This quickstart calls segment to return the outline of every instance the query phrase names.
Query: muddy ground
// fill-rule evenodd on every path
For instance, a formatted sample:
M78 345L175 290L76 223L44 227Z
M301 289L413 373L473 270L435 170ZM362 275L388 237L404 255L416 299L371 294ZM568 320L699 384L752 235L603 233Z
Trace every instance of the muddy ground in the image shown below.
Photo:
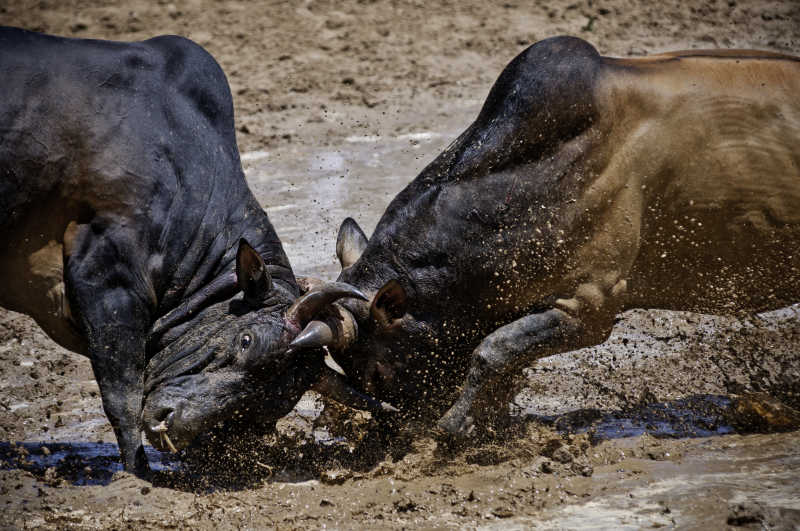
M386 429L359 415L330 408L320 416L318 400L309 394L278 434L250 434L228 449L212 442L179 460L151 452L151 462L161 469L152 484L118 472L113 434L104 416L88 361L56 346L27 318L0 309L0 526L12 528L236 528L613 528L673 527L714 529L739 526L791 529L800 527L800 433L755 434L761 415L742 415L766 402L800 409L800 309L795 307L763 316L732 319L659 311L628 311L605 345L545 360L527 371L511 408L514 422L488 439L463 448L452 448L425 431L405 431L385 442ZM69 36L137 40L164 33L182 34L206 46L226 71L234 94L238 140L249 182L272 219L298 274L335 277L334 236L342 217L353 214L369 233L391 197L474 118L489 88L505 64L531 42L562 33L585 37L604 54L626 56L688 48L734 47L776 50L800 55L800 3L792 1L635 2L631 0L520 2L263 1L112 2L0 0L0 23ZM736 399L756 391L763 395L743 402L735 415Z

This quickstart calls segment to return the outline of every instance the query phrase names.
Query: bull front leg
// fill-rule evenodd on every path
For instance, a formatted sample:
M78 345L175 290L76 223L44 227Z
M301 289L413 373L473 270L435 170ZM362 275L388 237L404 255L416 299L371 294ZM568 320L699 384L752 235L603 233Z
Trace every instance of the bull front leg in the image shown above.
M116 326L104 326L89 332L89 354L94 374L99 386L104 411L112 426L117 440L124 470L145 478L149 477L150 470L142 443L140 421L143 397L143 377L145 366L145 347L143 339L145 332L134 327Z
M119 241L136 241L130 237L112 238L113 234L96 235L85 225L70 227L65 235L65 283L71 309L87 339L89 356L100 391L103 407L116 436L124 470L146 478L151 474L142 442L140 421L142 408L146 359L146 340L150 314L147 293L143 275L133 273L139 269L129 257L135 253L121 253Z
M546 356L597 344L607 339L613 326L613 319L620 307L626 290L626 280L619 280L615 282L604 282L592 282L580 285L572 299L558 299L554 308L541 312L528 315L501 327L486 337L473 352L469 371L461 393L456 402L438 421L438 427L452 435L465 435L472 431L472 419L469 415L475 401L490 382L525 364ZM609 277L616 280L619 276L615 274Z
M486 337L473 352L469 371L461 393L455 404L438 420L438 427L452 435L467 435L472 429L472 419L469 414L475 401L485 386L491 381L499 377L532 356L541 357L564 345L572 344L580 337L582 328L581 322L560 309L555 308L539 313L528 315L498 329Z

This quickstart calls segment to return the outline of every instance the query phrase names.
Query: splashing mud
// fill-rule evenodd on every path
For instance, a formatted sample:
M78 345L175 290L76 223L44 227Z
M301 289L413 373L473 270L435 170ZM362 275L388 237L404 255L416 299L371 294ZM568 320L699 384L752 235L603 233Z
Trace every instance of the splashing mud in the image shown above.
M215 430L176 457L147 450L155 475L150 483L120 472L117 451L88 362L53 345L29 319L0 310L0 528L218 528L369 529L700 528L740 527L795 530L800 524L800 438L790 422L800 407L800 320L797 306L780 312L738 319L640 309L621 315L610 339L602 345L541 360L510 388L512 405L478 438L456 446L425 426L392 426L307 394L300 406L273 431L271 426L239 426L235 433ZM22 0L0 8L0 22L66 35L133 40L166 33L186 35L208 48L226 71L234 94L239 146L250 186L269 214L298 274L332 278L339 270L334 256L335 234L344 216L354 216L369 233L389 200L473 119L498 71L527 44L559 33L581 36L609 55L627 56L688 48L745 47L800 54L800 11L796 3L765 0L702 3L559 0L533 5L515 2L404 3L380 1L236 2L157 3L133 0L121 5L80 0L59 3Z

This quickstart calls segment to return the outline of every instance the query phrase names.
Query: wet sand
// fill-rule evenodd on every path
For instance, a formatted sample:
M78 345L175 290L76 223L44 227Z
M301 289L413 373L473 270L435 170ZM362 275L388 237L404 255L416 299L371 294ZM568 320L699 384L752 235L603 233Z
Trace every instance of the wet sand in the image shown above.
M320 417L316 397L309 394L278 435L251 434L204 470L187 471L167 455L153 485L118 472L113 433L105 418L88 361L55 346L29 319L0 309L0 526L59 528L275 527L286 528L549 528L736 527L795 529L800 523L800 434L750 434L725 413L738 395L758 391L795 408L800 407L800 319L797 307L747 320L638 309L624 314L604 345L550 358L527 370L511 408L517 423L509 432L464 448L447 448L427 432L398 435L389 445L380 440L382 429L357 414L330 405ZM797 3L763 0L711 2L556 1L534 6L517 2L440 4L372 1L316 2L91 2L76 0L67 2L25 1L0 6L0 23L80 37L137 40L164 33L187 35L207 47L227 72L234 96L238 139L248 181L276 227L297 274L333 278L338 272L334 250L336 229L346 215L354 216L369 234L389 200L475 117L489 88L505 64L530 43L557 34L585 37L604 54L625 56L688 48L729 47L769 49L800 55L800 7Z

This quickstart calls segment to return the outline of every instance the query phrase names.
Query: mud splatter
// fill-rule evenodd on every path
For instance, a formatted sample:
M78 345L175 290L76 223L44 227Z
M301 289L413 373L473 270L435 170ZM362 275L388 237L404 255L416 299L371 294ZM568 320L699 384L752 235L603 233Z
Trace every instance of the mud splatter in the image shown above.
M751 431L755 421L739 427L727 414L737 397L759 392L785 406L799 410L800 322L796 308L761 318L730 319L659 311L631 311L621 317L611 339L601 346L544 360L520 377L509 423L466 446L447 445L424 427L399 430L334 406L302 412L276 433L262 426L240 436L238 445L212 434L176 462L167 460L151 484L116 471L115 440L103 413L88 361L54 346L28 318L0 312L0 526L15 528L299 528L527 528L533 526L579 528L705 527L746 526L792 529L799 523L798 433L728 434L729 429ZM747 47L800 54L800 9L796 3L770 0L710 2L554 1L539 5L511 2L426 3L377 1L245 2L48 2L25 0L0 6L0 22L64 35L135 40L166 33L186 35L207 47L227 72L234 96L238 139L249 182L270 216L298 273L330 278L338 272L334 250L335 233L344 215L355 215L369 232L391 197L471 121L501 68L526 45L554 34L573 34L587 39L605 54L624 56L698 47Z

